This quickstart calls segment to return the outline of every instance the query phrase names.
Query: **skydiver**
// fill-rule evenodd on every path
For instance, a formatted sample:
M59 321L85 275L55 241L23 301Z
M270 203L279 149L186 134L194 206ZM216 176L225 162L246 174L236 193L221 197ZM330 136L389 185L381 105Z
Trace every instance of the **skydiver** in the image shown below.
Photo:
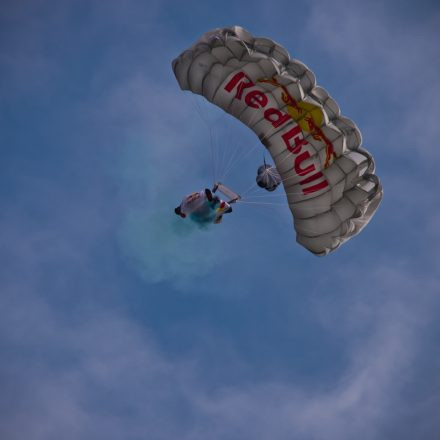
M229 205L235 201L234 199L229 202L222 201L218 196L212 194L216 192L218 185L215 185L213 189L211 190L207 188L201 191L193 193L185 197L180 205L174 209L175 214L183 218L189 215L193 220L199 223L213 223L218 224L222 221L223 215L232 212L232 207Z

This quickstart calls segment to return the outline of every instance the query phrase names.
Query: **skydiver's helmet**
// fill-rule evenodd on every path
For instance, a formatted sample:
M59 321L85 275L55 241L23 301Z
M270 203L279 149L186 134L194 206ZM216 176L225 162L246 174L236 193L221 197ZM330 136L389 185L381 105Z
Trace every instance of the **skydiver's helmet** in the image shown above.
M270 165L266 164L260 166L257 171L257 175L256 180L257 184L262 188L266 189L268 191L274 191L281 182L281 177L278 172L275 166Z

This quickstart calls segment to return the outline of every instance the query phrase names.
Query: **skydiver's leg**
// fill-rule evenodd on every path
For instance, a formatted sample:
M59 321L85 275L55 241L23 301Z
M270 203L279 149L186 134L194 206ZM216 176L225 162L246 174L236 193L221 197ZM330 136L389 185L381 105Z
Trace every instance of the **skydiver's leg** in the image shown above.
M226 213L231 213L233 211L232 208L233 207L229 207L225 212Z
M213 201L213 197L212 193L210 189L206 188L205 191L206 196L209 202L212 202Z
M221 215L217 217L214 221L215 224L217 224L221 223L222 219L223 216Z
M186 216L185 214L181 212L181 206L179 206L174 209L175 214L180 216L181 218L185 218Z

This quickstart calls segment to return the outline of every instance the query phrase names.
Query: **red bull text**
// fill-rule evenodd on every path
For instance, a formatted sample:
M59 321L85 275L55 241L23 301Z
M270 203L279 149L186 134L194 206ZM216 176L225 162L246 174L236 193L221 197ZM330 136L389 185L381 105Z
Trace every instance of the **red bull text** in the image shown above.
M263 77L256 82L268 82L282 90L282 100L287 104L287 112L283 112L277 108L268 106L269 100L263 90L255 89L256 85L245 72L241 71L232 76L224 87L225 92L231 93L235 90L234 99L243 100L248 107L262 110L262 116L276 129L294 123L293 127L282 133L277 131L276 135L280 136L286 148L293 156L293 169L296 175L304 178L298 182L305 196L326 188L329 184L322 172L318 170L315 163L303 164L312 155L304 147L308 142L304 137L303 131L309 132L316 139L324 143L326 150L326 161L324 167L328 167L331 160L336 157L332 143L328 140L315 120L322 112L319 107L308 104L309 109L306 110L302 102L295 101L284 86L279 83L275 78L268 79ZM318 116L310 116L310 107L313 107L315 112Z

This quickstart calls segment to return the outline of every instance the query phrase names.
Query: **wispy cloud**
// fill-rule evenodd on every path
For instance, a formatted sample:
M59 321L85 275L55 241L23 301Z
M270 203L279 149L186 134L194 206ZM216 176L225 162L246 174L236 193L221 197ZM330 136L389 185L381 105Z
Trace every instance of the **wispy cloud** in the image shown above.
M421 20L412 20L409 28L407 20L402 20L400 13L392 14L399 7L399 3L379 3L367 4L360 2L347 3L342 1L329 3L319 1L314 3L309 23L309 30L320 40L324 47L340 60L341 68L348 67L351 74L362 78L362 81L376 97L374 106L367 107L368 117L371 122L370 131L376 130L378 135L368 135L371 139L378 143L377 148L419 157L437 157L438 151L435 146L440 136L437 121L440 116L437 103L440 99L440 81L437 73L439 69L439 48L432 36L437 34L440 11L435 9Z
M77 319L65 320L48 304L32 294L26 297L29 307L25 326L14 301L3 307L2 328L6 343L14 343L25 357L26 363L3 365L3 376L19 384L20 392L14 396L11 388L4 388L9 396L9 412L13 414L2 427L4 438L53 439L62 435L66 438L138 438L146 435L153 439L165 439L176 435L189 440L235 438L321 439L382 438L388 432L392 434L412 407L411 399L401 397L407 382L424 371L418 361L418 340L424 328L434 317L434 310L430 310L430 300L438 287L395 271L378 269L370 278L374 299L361 289L353 292L356 299L342 307L346 317L338 316L337 304L327 309L327 315L346 322L352 329L355 338L348 337L347 366L335 383L313 390L294 382L283 380L260 381L251 385L214 386L203 379L207 375L199 374L196 358L172 359L160 352L147 330L115 312L93 310ZM436 389L432 389L432 406L425 402L425 412L399 437L411 439L423 430L425 417L434 417ZM414 287L424 289L422 299L414 297ZM368 331L362 334L358 329L367 324ZM341 292L348 299L350 292Z

